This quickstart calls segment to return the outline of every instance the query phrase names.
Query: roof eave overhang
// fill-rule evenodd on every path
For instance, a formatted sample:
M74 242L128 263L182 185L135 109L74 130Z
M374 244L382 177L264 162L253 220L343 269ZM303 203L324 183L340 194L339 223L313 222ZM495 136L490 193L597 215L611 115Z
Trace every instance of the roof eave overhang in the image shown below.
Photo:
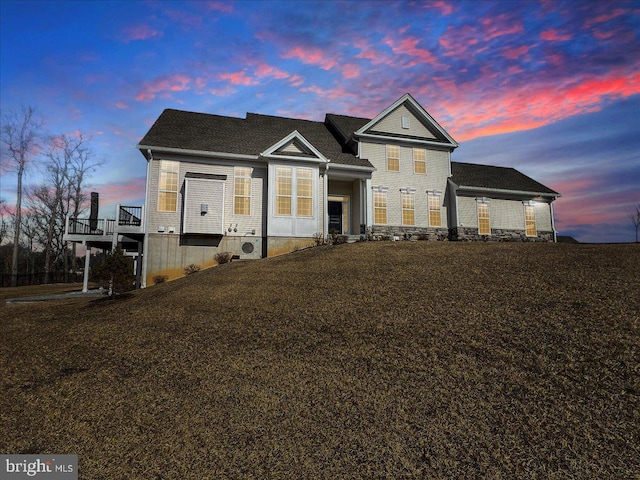
M149 159L146 154L149 150L152 152L176 154L181 155L202 157L230 159L245 160L251 160L255 161L260 159L260 155L237 154L225 152L216 152L200 150L195 150L171 147L162 147L138 144L137 147L148 161Z
M458 191L478 192L485 193L490 192L494 192L499 194L518 195L540 197L547 197L555 199L562 196L559 193L527 191L519 190L504 189L481 187L465 185L457 185L454 181L450 180L456 187Z
M444 150L452 150L460 146L456 143L447 142L447 143L403 137L398 137L382 135L377 135L365 133L354 132L353 137L357 139L361 138L380 141L402 142L420 145L425 145L438 147Z
M333 163L332 161L330 169L335 170L350 170L364 172L373 172L377 170L374 166L371 167L358 165L352 165Z

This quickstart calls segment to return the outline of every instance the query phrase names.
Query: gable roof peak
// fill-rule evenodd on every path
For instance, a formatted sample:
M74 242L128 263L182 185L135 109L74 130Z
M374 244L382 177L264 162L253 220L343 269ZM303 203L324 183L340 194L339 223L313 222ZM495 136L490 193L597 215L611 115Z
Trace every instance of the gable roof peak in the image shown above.
M403 105L405 105L411 113L417 117L428 129L433 131L439 139L438 144L453 149L457 148L459 145L445 130L409 93L406 93L402 96L354 133L358 136L366 136L370 133L368 131L386 117Z

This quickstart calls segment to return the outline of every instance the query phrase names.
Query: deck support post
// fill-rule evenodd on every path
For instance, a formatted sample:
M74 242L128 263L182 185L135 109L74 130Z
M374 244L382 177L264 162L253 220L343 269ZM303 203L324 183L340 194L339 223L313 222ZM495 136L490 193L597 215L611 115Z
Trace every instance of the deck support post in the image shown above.
M85 247L85 260L83 280L83 287L82 292L85 293L88 291L88 283L90 267L90 256L91 248L86 241L82 243Z

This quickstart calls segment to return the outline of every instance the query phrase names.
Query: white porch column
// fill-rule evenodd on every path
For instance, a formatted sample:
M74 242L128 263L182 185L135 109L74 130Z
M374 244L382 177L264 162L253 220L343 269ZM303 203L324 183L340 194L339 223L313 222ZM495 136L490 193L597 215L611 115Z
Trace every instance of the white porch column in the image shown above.
M366 214L366 228L370 228L373 223L373 199L372 192L371 179L365 179L366 209L365 208Z
M88 246L86 241L84 241L83 244L85 247L86 252L85 253L85 262L83 280L83 287L82 292L85 293L88 291L88 283L90 268L90 258L91 248Z

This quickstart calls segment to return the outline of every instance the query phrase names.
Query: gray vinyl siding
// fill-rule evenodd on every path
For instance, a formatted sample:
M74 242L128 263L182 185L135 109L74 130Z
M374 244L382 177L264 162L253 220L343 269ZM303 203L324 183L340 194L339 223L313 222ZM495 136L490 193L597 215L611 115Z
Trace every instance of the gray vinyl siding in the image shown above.
M489 209L490 225L492 229L515 230L525 230L524 206L521 200L489 199ZM458 199L458 210L459 226L474 228L478 227L476 197L470 197L460 196ZM535 202L536 226L537 231L551 231L551 224L550 207L547 203Z
M183 198L185 207L183 215L183 233L206 234L213 234L220 235L224 233L224 212L222 200L224 198L225 182L218 180L189 178L185 179L184 194ZM206 211L203 213L203 205Z
M434 139L434 135L403 105L402 105L386 116L370 128L375 131L400 135L404 135ZM402 128L402 116L406 116L405 115L410 117L410 128L408 129Z
M150 191L147 201L149 205L147 209L149 221L148 232L158 232L159 227L164 227L167 233L171 228L177 233L182 233L182 219L185 176L186 172L208 174L223 175L227 176L224 189L224 209L225 235L232 235L242 236L255 230L255 236L263 236L263 223L266 207L263 200L263 191L265 187L266 167L253 167L251 187L251 215L234 215L233 210L234 178L234 164L215 164L205 161L180 161L178 184L177 212L158 212L158 204L159 160L154 158L150 174ZM211 203L214 199L208 198L200 199L196 196L189 196L189 204ZM237 223L237 232L227 232L230 224L235 228ZM175 158L166 158L171 161Z
M372 174L371 187L388 187L387 198L387 225L402 226L401 189L410 188L415 189L415 227L429 227L428 202L427 191L435 190L440 192L442 206L441 210L442 228L447 228L448 214L446 204L446 190L449 173L449 152L426 149L426 174L415 174L413 162L413 147L399 146L400 162L400 172L387 172L386 157L386 144L380 144L368 142L361 142L361 156L369 160L377 170Z
M552 231L551 213L550 204L542 202L535 202L536 227L537 231Z

